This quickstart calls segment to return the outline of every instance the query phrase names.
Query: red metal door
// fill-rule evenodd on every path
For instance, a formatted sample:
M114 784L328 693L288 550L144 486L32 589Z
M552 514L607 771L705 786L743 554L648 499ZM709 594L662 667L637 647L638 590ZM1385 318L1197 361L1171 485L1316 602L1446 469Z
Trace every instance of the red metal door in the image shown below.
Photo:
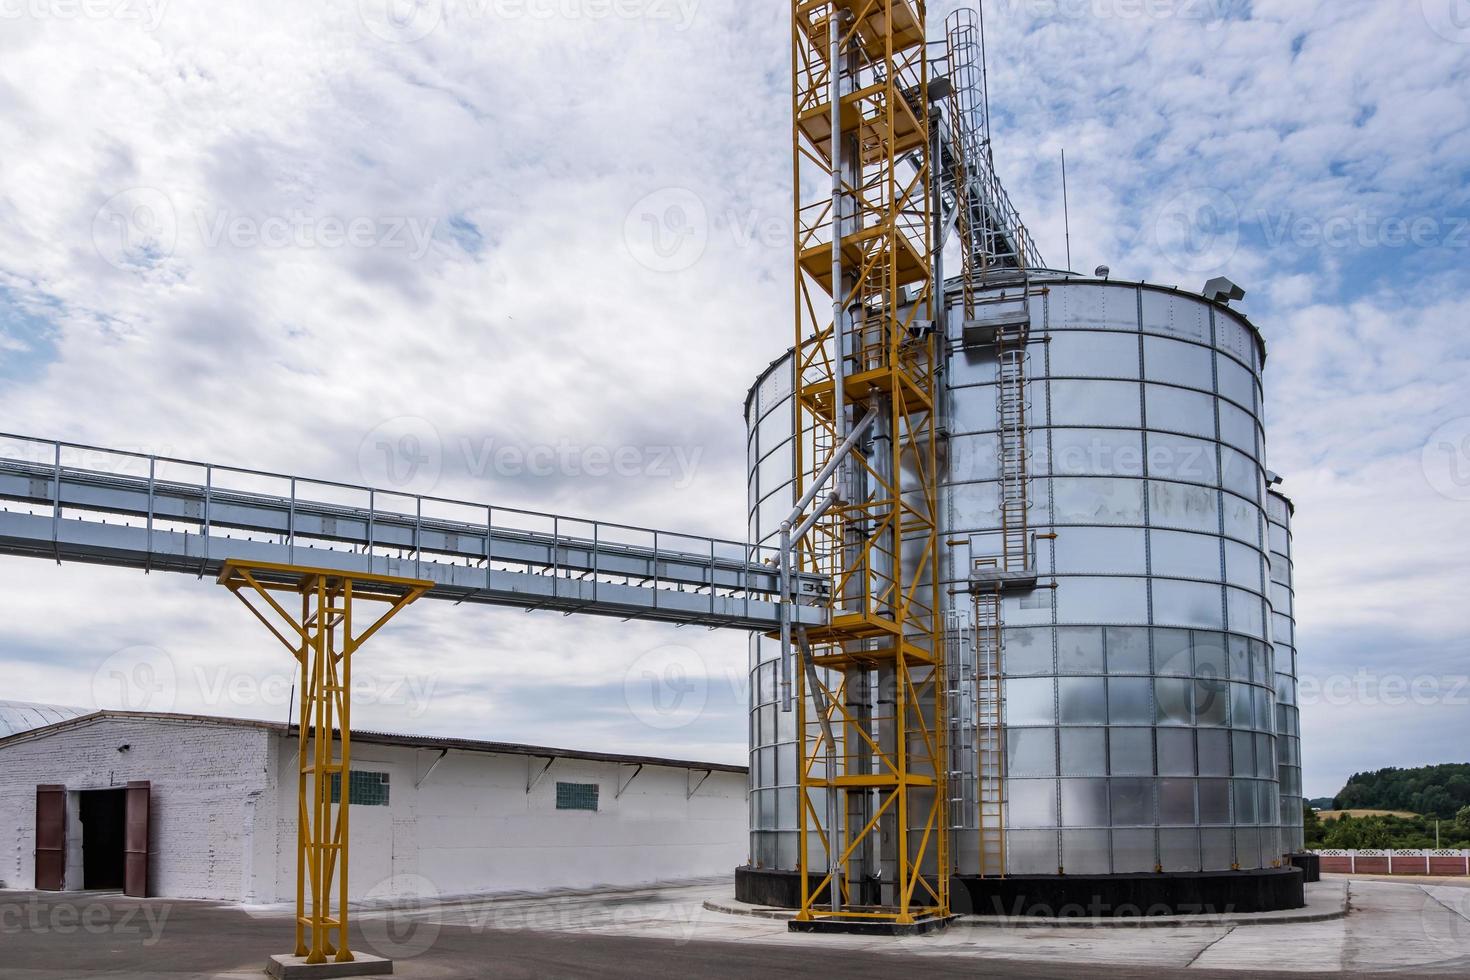
M127 784L125 800L126 819L124 847L125 857L124 894L131 897L147 898L148 892L149 825L150 821L151 785L149 781L132 781Z
M65 785L37 785L36 801L35 889L59 891L64 887L66 852L66 790Z

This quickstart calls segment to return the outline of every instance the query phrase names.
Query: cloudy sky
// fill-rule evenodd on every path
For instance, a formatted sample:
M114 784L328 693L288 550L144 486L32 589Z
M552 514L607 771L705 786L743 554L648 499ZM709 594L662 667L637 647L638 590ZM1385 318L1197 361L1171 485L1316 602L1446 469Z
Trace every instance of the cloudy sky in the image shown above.
M743 393L790 337L788 46L786 5L769 0L0 0L0 430L732 537L743 534ZM1452 0L992 0L989 41L999 169L1053 265L1065 259L1058 154L1070 159L1073 267L1195 288L1217 273L1239 280L1267 339L1271 461L1296 501L1306 791L1331 795L1353 770L1464 759L1470 724L1465 541L1470 538L1470 3ZM372 727L743 760L744 638L705 631L423 603L365 650L357 722ZM285 718L289 662L229 596L206 581L19 561L0 562L2 697L116 708L136 698L141 668L154 708ZM685 712L672 720L649 703L646 671L673 663L695 678ZM406 469L383 446L416 446L430 465Z

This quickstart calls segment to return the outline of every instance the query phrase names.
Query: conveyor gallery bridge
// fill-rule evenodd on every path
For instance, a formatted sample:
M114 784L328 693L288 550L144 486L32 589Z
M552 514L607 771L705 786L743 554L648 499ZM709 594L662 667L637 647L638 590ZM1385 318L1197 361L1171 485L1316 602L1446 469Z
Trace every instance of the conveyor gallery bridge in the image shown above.
M114 450L0 433L0 553L216 577L226 560L310 566L360 574L397 576L434 582L427 598L769 632L780 627L780 582L775 550L725 540ZM825 625L827 585L816 575L795 575L792 622Z

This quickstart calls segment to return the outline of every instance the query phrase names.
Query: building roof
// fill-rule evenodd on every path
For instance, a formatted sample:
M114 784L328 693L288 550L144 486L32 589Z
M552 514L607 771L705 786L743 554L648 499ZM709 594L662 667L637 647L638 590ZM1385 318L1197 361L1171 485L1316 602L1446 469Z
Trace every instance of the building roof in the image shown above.
M7 700L0 700L0 739L16 734L43 727L87 714L87 709L56 705Z
M744 774L749 770L744 766L651 756L600 752L544 746L471 739L353 730L352 741L356 744L374 744L495 754L517 755L546 759L554 758ZM257 729L289 737L295 735L297 726L278 722L165 712L106 710L84 713L77 709L59 709L73 711L74 715L8 734L0 727L0 749L13 743L51 735L102 719L138 720ZM14 702L0 702L1 706Z

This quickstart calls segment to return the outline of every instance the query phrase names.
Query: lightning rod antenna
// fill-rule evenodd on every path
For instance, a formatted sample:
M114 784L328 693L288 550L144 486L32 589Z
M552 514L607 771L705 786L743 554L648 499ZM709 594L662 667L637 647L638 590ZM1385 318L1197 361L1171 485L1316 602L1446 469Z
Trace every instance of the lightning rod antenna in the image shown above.
M1067 167L1064 147L1061 152L1062 184L1064 203L1064 219L1066 239L1066 266L1068 272L1072 271L1072 259L1070 233L1070 225L1068 195Z
M993 168L994 162L990 115L991 109L990 104L988 82L988 60L986 52L985 17L985 9L984 0L976 0L979 14L982 95L984 110L985 144L987 157Z

